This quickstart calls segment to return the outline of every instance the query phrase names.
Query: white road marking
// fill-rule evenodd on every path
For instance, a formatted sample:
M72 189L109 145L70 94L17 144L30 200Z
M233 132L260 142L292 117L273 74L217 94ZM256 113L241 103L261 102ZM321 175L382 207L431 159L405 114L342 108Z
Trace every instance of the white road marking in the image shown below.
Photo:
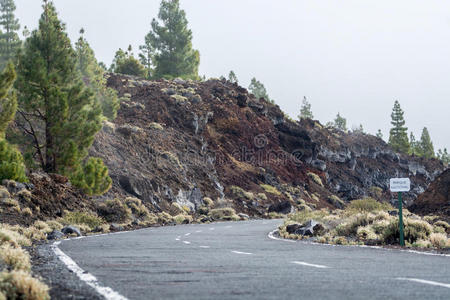
M215 230L215 228L211 228L208 230Z
M180 238L177 237L175 240L178 241L180 241Z
M191 244L191 242L187 241L183 241L184 244Z
M244 252L236 251L231 251L232 253L246 255L253 255L253 253Z
M322 265L312 264L304 262L298 261L293 261L290 263L301 265L312 267L319 268L329 268L329 267Z
M201 230L197 230L196 233L201 233L203 231Z
M98 281L96 277L80 268L75 262L60 249L59 250L58 246L61 242L59 241L54 243L51 247L56 256L67 266L67 268L77 275L80 279L80 280L84 282L96 290L97 292L108 300L128 300L127 298L121 295L115 291L108 287L101 286Z
M228 228L232 228L232 226L228 225L229 226L225 226L225 228L230 229Z
M209 246L198 246L201 248L205 248L206 249L211 247Z
M191 233L186 233L185 236L187 236L191 235Z
M420 279L412 278L399 278L401 277L395 279L405 281L410 281L424 284L428 284L430 285L443 287L448 288L450 288L450 284L443 283L432 281Z

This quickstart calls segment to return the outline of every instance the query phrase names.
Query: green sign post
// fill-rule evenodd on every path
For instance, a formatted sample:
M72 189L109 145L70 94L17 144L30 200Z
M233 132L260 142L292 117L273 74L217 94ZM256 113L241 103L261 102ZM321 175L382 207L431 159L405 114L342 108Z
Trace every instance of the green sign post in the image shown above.
M400 244L401 246L405 246L404 237L404 226L403 222L402 201L402 192L408 192L410 189L410 179L408 178L394 178L390 179L390 188L391 192L398 192L398 204L399 214L398 212L399 218L399 224Z
M399 218L399 226L400 240L400 244L401 246L405 246L404 239L404 229L403 222L402 203L402 192L398 192L398 200Z

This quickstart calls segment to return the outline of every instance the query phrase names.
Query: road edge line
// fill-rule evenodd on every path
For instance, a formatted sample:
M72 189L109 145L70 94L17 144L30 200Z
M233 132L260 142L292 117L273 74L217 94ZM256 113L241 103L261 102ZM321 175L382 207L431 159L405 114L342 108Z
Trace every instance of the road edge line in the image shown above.
M52 244L51 248L60 261L70 270L77 275L80 280L88 285L93 288L96 292L104 297L108 300L128 300L128 299L112 289L113 288L101 286L95 276L87 272L77 265L73 259L66 254L57 246L61 244L61 241L57 241Z

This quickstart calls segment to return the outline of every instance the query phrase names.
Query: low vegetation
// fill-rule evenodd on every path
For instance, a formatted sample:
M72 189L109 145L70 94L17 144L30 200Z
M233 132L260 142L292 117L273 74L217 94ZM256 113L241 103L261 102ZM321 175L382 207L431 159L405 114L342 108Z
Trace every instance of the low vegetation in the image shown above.
M279 235L285 238L298 239L309 238L316 242L345 245L360 245L364 244L375 245L394 245L399 243L399 229L398 218L393 207L387 203L382 203L370 198L351 201L345 209L330 211L326 209L310 211L306 210L300 211L289 215L282 226L279 227ZM437 217L433 218L428 217L422 218L409 212L406 208L404 211L404 235L406 246L422 248L427 248L450 249L450 239L448 235L448 224ZM310 220L314 220L322 224L325 230L313 237L309 237L287 232L287 226L294 224L304 224ZM429 221L434 219L434 223Z

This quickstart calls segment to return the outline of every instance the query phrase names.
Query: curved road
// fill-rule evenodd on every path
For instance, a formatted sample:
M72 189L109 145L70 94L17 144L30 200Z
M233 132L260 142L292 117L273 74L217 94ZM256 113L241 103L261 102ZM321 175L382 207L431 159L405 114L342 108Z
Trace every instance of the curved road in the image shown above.
M280 220L260 220L256 221L234 222L153 228L131 232L63 241L59 247L83 269L96 277L102 286L106 286L129 299L357 299L450 299L450 257L419 254L403 251L358 247L321 245L302 242L289 242L269 238L267 234L280 224Z

